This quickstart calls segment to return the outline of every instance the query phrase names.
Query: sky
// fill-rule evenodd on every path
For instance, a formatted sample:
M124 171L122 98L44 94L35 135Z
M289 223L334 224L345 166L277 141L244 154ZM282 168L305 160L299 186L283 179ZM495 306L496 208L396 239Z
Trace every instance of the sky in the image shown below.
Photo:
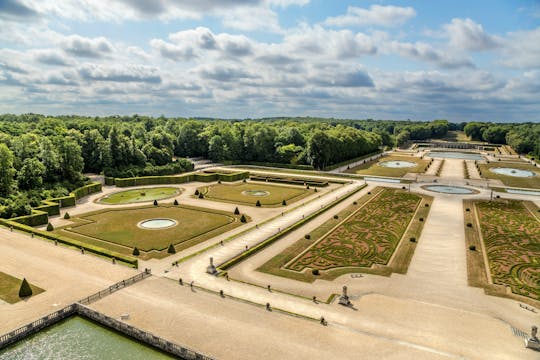
M498 0L351 1L307 0L0 0L0 113L24 113L97 115L130 114L183 117L251 118L285 116L306 116L360 119L390 119L519 122L529 121L540 122L540 0Z

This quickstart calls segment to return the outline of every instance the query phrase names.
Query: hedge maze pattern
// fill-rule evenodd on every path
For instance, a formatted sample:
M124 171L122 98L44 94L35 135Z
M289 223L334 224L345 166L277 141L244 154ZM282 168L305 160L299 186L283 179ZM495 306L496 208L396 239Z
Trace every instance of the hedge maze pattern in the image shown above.
M384 189L376 197L334 230L305 251L295 260L287 266L290 270L301 271L307 267L314 269L325 270L342 267L370 267L375 264L387 265L413 216L421 200L420 196L393 189Z
M487 254L492 280L494 284L509 286L513 293L530 297L540 301L540 222L525 206L522 201L504 201L480 202L476 203L482 236Z

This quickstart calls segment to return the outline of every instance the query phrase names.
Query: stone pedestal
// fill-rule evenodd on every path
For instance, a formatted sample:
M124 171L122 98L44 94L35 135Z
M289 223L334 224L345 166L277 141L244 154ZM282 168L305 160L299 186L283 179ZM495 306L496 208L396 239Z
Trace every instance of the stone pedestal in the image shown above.
M213 275L217 274L217 272L216 268L213 263L213 259L214 258L210 257L210 263L208 267L207 268L207 273Z
M351 306L351 303L347 294L347 286L343 286L342 294L339 299L339 304L346 306Z
M529 338L525 340L525 344L526 348L529 348L535 350L540 351L540 341L537 336L537 332L538 328L536 326L532 326L530 339Z

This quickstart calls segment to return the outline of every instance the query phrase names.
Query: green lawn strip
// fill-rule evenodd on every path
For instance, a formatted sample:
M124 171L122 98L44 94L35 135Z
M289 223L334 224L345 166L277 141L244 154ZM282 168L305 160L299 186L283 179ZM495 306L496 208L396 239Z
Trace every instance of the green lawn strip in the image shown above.
M357 205L351 205L340 212L337 219L333 218L328 220L310 233L311 239L302 238L274 257L257 269L262 272L306 282L314 282L317 278L331 281L342 275L352 273L365 273L388 276L393 272L406 273L417 243L408 241L410 237L419 238L424 222L419 221L420 217L426 219L429 212L430 206L426 207L425 203L430 205L433 197L423 196L420 204L408 223L408 228L404 229L403 236L394 248L387 265L381 264L375 264L371 267L344 266L320 271L319 275L313 275L310 268L306 267L301 271L297 271L286 268L286 264L290 263L294 258L298 258L310 247L322 240L323 236L327 235L349 221L349 217L359 211L363 211L363 207L370 201L376 201L383 188L377 188L372 191L372 195L366 195L357 200Z
M524 206L526 202L511 200L498 200L496 201L479 201L475 202L484 247L487 254L492 281L494 285L488 287L491 292L499 294L504 292L504 287L509 287L513 294L529 298L540 304L540 286L538 288L540 263L540 223L536 214L538 208L531 202Z
M21 286L22 280L7 274L0 271L0 299L10 304L13 304L23 299L19 298L19 291ZM32 290L32 296L33 296L46 291L30 283L30 286Z
M540 188L540 168L534 166L529 164L523 164L499 161L495 162L491 162L486 164L478 164L478 167L483 178L494 179L502 181L504 185L512 187L531 188ZM490 170L494 168L511 168L531 171L536 173L536 175L532 177L524 178L504 175L495 173Z
M199 188L198 191L203 193L206 199L212 200L237 204L242 204L251 206L255 206L256 202L260 201L261 205L269 207L276 207L283 206L281 201L285 200L289 204L293 203L312 194L314 190L297 187L269 185L260 183L251 183L223 184L216 184ZM252 190L261 190L270 193L266 196L256 196L243 194L242 192Z
M125 265L136 268L138 267L138 260L131 256L127 256L124 254L109 250L99 246L94 245L52 232L36 229L32 227L12 221L0 219L0 225L25 233L29 235L33 234L39 238L53 242L66 247L79 250L82 248L88 252L99 257L110 260L112 259Z
M473 200L464 200L463 206L464 220L465 225L469 223L474 224L471 227L465 226L466 251L468 282L469 285L475 287L484 287L488 285L488 281L486 271L483 250L483 245L479 233L479 227L476 218L476 208ZM475 250L471 250L471 246L474 247Z
M100 210L72 218L75 223L55 229L55 232L65 234L82 242L89 243L126 254L131 254L133 247L137 247L141 252L142 259L168 256L161 253L167 249L169 244L173 244L178 252L243 224L239 220L241 215L236 215L223 211L184 205L175 206L161 205L157 206L146 206L130 208ZM150 218L172 218L180 223L176 226L171 228L159 230L152 230L142 229L137 226L138 222ZM245 216L249 222L250 217Z
M365 183L364 185L334 201L324 207L320 209L296 223L283 230L277 234L256 245L248 250L239 255L223 264L219 265L219 270L224 271L238 263L248 257L260 251L266 247L270 245L279 239L284 236L313 219L319 215L332 208L336 205L355 194L367 186Z
M408 173L424 173L429 165L430 161L431 160L421 159L419 157L411 156L390 155L388 156L384 156L373 161L365 163L347 170L346 173L377 176L394 177L402 177ZM384 167L379 165L380 162L385 162L388 161L406 161L413 162L417 164L415 167L401 168L396 168Z
M141 202L146 202L156 200L161 200L173 197L181 194L180 188L170 187L157 187L153 188L142 188L134 189L112 193L96 201L99 203L111 205L125 204Z

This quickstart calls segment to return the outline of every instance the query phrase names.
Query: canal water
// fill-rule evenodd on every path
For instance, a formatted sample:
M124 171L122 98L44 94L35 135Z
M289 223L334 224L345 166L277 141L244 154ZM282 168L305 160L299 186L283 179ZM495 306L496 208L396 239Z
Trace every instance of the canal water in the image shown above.
M159 351L149 347L109 329L81 317L72 317L40 332L5 349L0 352L0 360L88 360L93 359L138 360L152 360L171 359L173 358Z

